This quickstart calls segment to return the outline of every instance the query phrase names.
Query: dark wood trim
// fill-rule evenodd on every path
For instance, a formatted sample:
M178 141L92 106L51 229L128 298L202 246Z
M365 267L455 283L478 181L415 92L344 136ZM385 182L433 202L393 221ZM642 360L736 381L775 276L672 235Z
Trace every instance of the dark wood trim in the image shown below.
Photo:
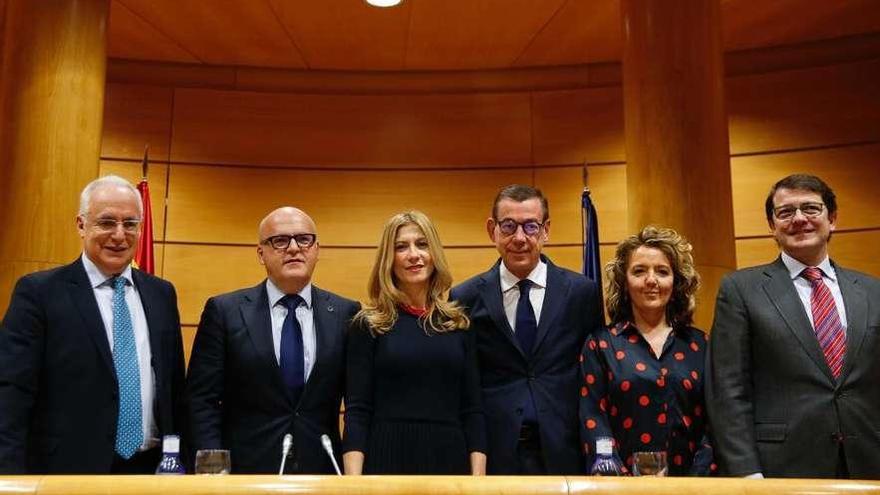
M254 67L171 63L116 59L109 59L107 67L107 82L155 85L183 88L203 88L242 91L317 94L427 94L515 92L597 88L620 86L622 78L620 63L616 61L578 65L490 70L426 71L345 71L274 69ZM880 32L817 41L729 52L725 57L727 77L838 64L880 58Z

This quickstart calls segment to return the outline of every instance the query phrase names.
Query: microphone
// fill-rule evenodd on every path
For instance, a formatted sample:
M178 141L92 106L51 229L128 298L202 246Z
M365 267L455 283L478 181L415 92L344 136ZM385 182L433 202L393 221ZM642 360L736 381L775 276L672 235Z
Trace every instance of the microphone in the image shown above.
M292 434L288 433L283 437L282 448L282 455L280 467L278 475L284 474L284 472L286 461L292 450L293 438Z
M337 475L342 475L340 469L333 453L333 449L331 440L327 434L321 434L321 440L322 444L325 451L330 458Z

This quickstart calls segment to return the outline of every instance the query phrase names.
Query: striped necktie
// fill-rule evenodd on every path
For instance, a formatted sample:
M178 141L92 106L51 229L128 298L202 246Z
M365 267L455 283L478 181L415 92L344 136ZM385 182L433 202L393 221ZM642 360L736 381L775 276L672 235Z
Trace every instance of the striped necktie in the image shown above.
M119 404L115 450L124 459L131 458L143 442L142 410L140 376L133 326L129 308L125 299L125 289L127 281L124 277L118 276L112 279L113 291L112 303L113 335L113 360L117 378L119 394Z
M801 275L811 283L812 289L810 301L815 333L828 365L834 377L838 378L842 369L844 356L846 349L846 337L835 302L830 290L824 282L822 276L822 271L816 267L809 267L804 269Z

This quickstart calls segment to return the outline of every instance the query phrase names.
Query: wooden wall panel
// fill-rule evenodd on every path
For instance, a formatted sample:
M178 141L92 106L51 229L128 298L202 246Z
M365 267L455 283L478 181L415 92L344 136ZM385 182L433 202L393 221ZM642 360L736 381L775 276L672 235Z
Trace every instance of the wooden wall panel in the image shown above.
M151 163L148 168L148 181L151 203L154 239L160 241L164 239L165 199L166 184L168 165L163 163ZM126 179L136 186L142 180L142 163L134 162L107 160L101 160L99 175L115 174Z
M818 146L880 139L880 99L876 95L876 89L880 83L880 59L863 62L728 78L726 82L727 104L730 126L730 144L733 154Z
M165 251L164 278L175 284L178 295L178 304L182 324L197 324L205 303L209 297L223 293L255 285L265 277L265 269L258 261L255 247L213 246L200 245L166 244Z
M625 160L623 129L623 108L621 87L613 87L563 91L538 92L533 94L532 112L533 116L534 162L538 164L577 164Z
M582 167L550 168L536 167L535 172L535 185L540 188L548 199L551 216L550 242L554 244L580 243L582 239L581 206L581 197L583 189ZM588 182L591 192L591 197L597 212L599 227L599 238L601 243L616 243L626 235L626 208L627 204L625 166L588 166Z
M833 234L829 247L829 253L831 258L844 267L870 274L876 277L880 277L880 257L878 257L878 246L880 246L880 229L875 230L852 232L838 232ZM779 252L777 245L772 237L765 238L743 239L737 241L737 263L740 268L764 264L771 262L778 256Z
M764 203L769 189L775 182L792 173L808 173L820 176L830 185L837 195L839 208L838 229L865 228L880 228L880 196L874 189L880 165L880 144L834 149L733 158L731 165L734 209L735 230L737 237L769 234L764 209Z
M410 171L293 170L238 167L178 166L172 167L169 204L168 239L178 241L222 243L255 243L258 223L271 209L288 204L300 207L312 216L318 226L320 241L324 245L373 246L378 241L382 225L392 214L409 209L421 209L437 223L444 243L451 245L471 245L488 243L484 225L498 187L513 182L532 182L529 169Z
M527 93L501 94L382 95L370 96L281 94L188 89L178 89L175 94L172 160L189 162L279 165L401 166L492 165L527 164L531 162L530 147L529 98Z
M102 158L123 158L139 160L143 158L145 145L150 145L150 159L155 160L167 161L169 156L171 129L172 89L164 87L110 83L106 88L104 114L104 127L101 154Z

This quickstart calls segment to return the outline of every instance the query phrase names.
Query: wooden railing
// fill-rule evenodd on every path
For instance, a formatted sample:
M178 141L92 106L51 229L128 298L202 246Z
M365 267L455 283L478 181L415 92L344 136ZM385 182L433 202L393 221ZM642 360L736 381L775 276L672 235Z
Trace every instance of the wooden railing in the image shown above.
M336 477L326 476L237 476L18 476L0 477L0 495L265 495L288 494L345 495L576 495L599 494L630 495L753 495L880 494L880 481L859 481L812 479L794 479L752 480L725 478L618 478L549 476L541 477L471 477L393 476Z

